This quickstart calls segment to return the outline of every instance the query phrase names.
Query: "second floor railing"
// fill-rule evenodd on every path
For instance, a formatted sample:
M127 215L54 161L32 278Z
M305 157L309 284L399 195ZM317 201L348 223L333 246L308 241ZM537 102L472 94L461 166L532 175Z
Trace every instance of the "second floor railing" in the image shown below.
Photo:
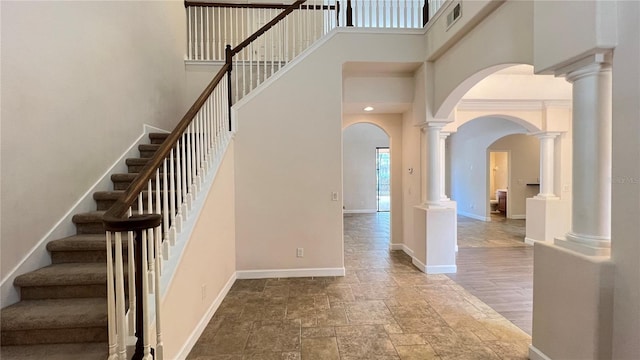
M284 22L278 24L277 29L269 33L272 38L264 37L252 44L253 57L248 50L241 54L241 60L257 60L256 56L269 56L278 61L287 61L320 37L336 27L349 26L365 28L422 28L432 16L436 13L446 0L307 0L298 6ZM186 59L190 61L226 61L224 48L227 44L235 47L291 5L257 3L251 4L210 3L185 1L187 21L187 40Z

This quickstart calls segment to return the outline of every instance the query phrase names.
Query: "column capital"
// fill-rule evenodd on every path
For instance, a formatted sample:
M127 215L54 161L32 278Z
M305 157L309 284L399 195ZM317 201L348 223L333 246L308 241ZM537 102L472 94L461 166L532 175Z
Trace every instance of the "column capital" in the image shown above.
M555 73L556 76L564 76L568 82L572 83L586 76L594 75L606 71L611 71L611 65L612 57L610 52L605 52L603 53L599 53L591 54L570 64L556 70Z
M441 131L440 134L440 139L445 140L451 135L451 132Z
M529 133L528 135L538 137L536 138L543 139L553 139L566 132L560 131L538 131L540 132Z
M447 120L438 120L440 121L433 120L435 121L431 121L425 122L419 125L422 129L426 130L427 129L441 129L449 123L451 122Z

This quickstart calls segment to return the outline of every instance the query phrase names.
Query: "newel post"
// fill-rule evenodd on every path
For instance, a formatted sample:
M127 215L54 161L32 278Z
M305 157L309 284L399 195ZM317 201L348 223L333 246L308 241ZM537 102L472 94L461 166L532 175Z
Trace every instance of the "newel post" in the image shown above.
M228 113L228 117L229 131L232 131L231 106L232 108L232 91L231 87L232 83L231 75L232 69L232 60L233 54L232 50L231 45L226 45L225 52L225 61L228 66L227 75L227 81L228 89L227 87L228 102L228 106L229 110Z
M137 338L134 355L133 355L132 360L142 360L144 357L144 320L143 307L146 305L143 301L143 277L146 273L142 263L142 232L147 230L135 230L134 251L135 273L135 294L136 306L135 335ZM157 288L156 291L160 291Z

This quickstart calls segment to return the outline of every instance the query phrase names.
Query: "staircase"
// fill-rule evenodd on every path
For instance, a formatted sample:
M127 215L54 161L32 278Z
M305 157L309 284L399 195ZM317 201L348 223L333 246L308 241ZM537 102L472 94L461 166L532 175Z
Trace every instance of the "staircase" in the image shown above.
M106 359L108 354L107 292L106 251L106 241L102 218L103 214L118 199L169 134L151 133L150 144L139 145L140 158L127 158L128 174L112 174L113 190L96 192L93 196L96 202L96 211L78 214L72 218L77 230L76 235L48 242L47 248L51 255L52 265L21 275L15 279L14 285L20 288L21 301L0 311L1 337L0 359L4 360L19 359L33 359L62 360L81 359L85 360Z

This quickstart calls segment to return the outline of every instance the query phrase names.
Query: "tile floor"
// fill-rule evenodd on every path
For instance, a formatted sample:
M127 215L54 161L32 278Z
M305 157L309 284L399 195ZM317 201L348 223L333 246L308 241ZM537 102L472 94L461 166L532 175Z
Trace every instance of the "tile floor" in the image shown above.
M323 360L342 359L526 359L530 336L446 275L425 275L411 265L411 259L402 252L388 251L389 223L388 213L366 215L345 215L345 265L347 272L346 277L248 280L237 281L204 331L188 358L204 360L285 359ZM480 244L481 239L470 239L471 244ZM467 249L466 242L461 248Z

